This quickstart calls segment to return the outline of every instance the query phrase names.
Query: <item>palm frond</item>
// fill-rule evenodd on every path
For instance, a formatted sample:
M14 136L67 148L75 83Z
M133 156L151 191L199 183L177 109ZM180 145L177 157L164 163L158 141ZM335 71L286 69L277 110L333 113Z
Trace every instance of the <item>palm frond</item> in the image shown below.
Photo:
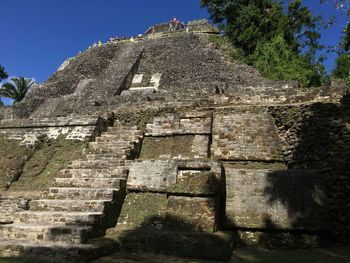
M11 82L6 83L1 86L0 91L0 96L10 98L14 100L14 103L18 102L24 99L26 95L31 87L35 82L31 79L26 78L22 77L17 77L19 78L11 78Z

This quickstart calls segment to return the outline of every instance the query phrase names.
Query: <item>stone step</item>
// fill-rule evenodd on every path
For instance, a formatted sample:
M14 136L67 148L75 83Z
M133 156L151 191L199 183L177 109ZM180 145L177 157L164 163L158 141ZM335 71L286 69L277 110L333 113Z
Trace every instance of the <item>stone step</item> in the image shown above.
M90 177L97 178L127 178L128 174L128 169L118 168L116 169L67 169L61 170L60 174L60 178L92 178Z
M135 143L139 142L137 141L111 141L105 140L100 137L97 137L98 140L94 142L90 142L89 144L90 148L94 149L95 148L110 148L124 150L128 150L135 147Z
M110 254L117 250L118 246L116 242L110 239L98 238L100 239L94 239L92 244L82 244L63 244L59 243L53 244L48 244L48 242L44 244L37 244L21 240L6 239L0 237L0 257L19 257L32 258L34 263L41 260L45 262L54 262L60 263L64 262L75 263L89 262L94 259Z
M100 142L107 142L111 144L118 144L122 145L127 143L131 144L132 143L139 143L140 139L139 137L131 137L123 139L118 137L112 136L102 136L100 137L96 137L95 142L99 143Z
M13 240L18 240L29 241L34 244L62 243L71 244L81 244L86 242L92 230L92 226L81 226L77 225L73 226L61 225L30 224L24 224L16 223L14 224L4 225L0 225L0 234L1 238Z
M74 188L52 187L49 191L48 199L61 199L84 200L113 200L113 198L117 196L119 189L117 188Z
M97 188L119 188L124 186L125 184L125 179L119 178L55 178L55 181L54 186L57 187L77 187L90 188L88 187Z
M86 168L91 169L108 169L121 168L128 167L131 163L133 161L129 160L116 160L112 162L110 161L90 160L76 160L78 161L74 161L67 167L70 168L77 168L82 169Z
M143 131L137 130L119 131L121 130L110 130L110 129L106 131L108 132L102 133L101 137L107 137L124 138L133 138L142 137L143 135Z
M112 161L120 159L126 159L127 157L127 155L125 154L119 153L121 154L113 153L91 153L86 155L86 160L99 160L108 161Z
M96 225L102 220L103 213L99 212L78 212L56 211L25 211L23 212L17 212L15 218L14 223L29 224L56 224L77 225Z
M115 126L109 127L107 128L107 132L114 131L123 131L121 132L126 131L124 132L133 131L141 131L139 130L138 130L137 126L132 126L128 127L116 125Z
M104 146L98 147L100 146L97 146L89 148L88 153L89 154L108 154L125 155L129 156L131 152L133 147L132 148L128 147L121 148L119 147Z
M38 200L34 200L30 202L30 211L60 211L83 212L88 211L95 212L103 212L106 205L110 204L112 200L68 200L48 199L42 199Z

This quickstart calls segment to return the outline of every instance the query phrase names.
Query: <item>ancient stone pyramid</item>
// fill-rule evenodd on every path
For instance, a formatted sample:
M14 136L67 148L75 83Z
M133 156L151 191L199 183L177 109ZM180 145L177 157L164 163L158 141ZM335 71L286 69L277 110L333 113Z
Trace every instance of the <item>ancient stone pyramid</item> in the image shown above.
M211 39L217 37L217 31L204 20L190 22L185 30L169 31L167 23L153 26L142 36L95 46L64 62L57 72L42 85L36 86L23 101L11 107L0 107L0 133L4 143L10 141L37 152L37 145L54 141L62 137L66 140L88 142L88 147L82 154L81 159L75 160L46 182L42 191L26 192L13 190L25 177L23 168L30 159L25 159L21 168L14 174L0 174L3 187L0 191L0 256L18 256L38 258L56 262L84 262L120 250L143 251L222 260L229 259L235 245L241 243L292 246L319 246L325 239L345 237L348 233L349 171L348 167L350 152L349 109L345 86L340 82L333 81L330 87L301 89L296 82L275 82L265 79L254 69L241 63L229 61L225 55L215 47ZM6 153L0 164L5 168ZM50 164L50 158L44 167Z

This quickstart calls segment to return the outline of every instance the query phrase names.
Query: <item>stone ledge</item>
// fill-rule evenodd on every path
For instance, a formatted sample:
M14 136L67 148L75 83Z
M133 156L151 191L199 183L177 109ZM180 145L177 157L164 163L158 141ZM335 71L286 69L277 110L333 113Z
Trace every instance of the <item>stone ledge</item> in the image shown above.
M57 127L64 127L85 126L89 126L96 125L100 121L100 117L96 116L97 117L54 117L50 118L30 119L6 119L0 120L0 129L29 128L34 128Z

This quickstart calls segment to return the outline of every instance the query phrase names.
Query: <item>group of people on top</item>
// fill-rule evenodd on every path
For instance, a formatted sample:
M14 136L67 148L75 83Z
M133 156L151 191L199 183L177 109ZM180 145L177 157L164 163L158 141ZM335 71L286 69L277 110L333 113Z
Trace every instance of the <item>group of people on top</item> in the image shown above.
M179 30L186 29L186 25L175 17L170 21L169 26L169 31L174 31Z
M182 29L188 30L188 28L185 23L181 22L180 20L175 17L171 19L171 20L169 23L169 31L184 30ZM120 41L125 40L135 41L135 37L132 37L128 38L124 36L121 37L117 36L115 37L111 37L107 43L105 44L115 43ZM95 47L105 45L101 42L103 41L97 41L99 42L95 43L91 46L89 46L89 49L93 47ZM139 34L136 38L140 39L141 38L144 36L141 34ZM152 27L152 34L154 30L154 27Z

